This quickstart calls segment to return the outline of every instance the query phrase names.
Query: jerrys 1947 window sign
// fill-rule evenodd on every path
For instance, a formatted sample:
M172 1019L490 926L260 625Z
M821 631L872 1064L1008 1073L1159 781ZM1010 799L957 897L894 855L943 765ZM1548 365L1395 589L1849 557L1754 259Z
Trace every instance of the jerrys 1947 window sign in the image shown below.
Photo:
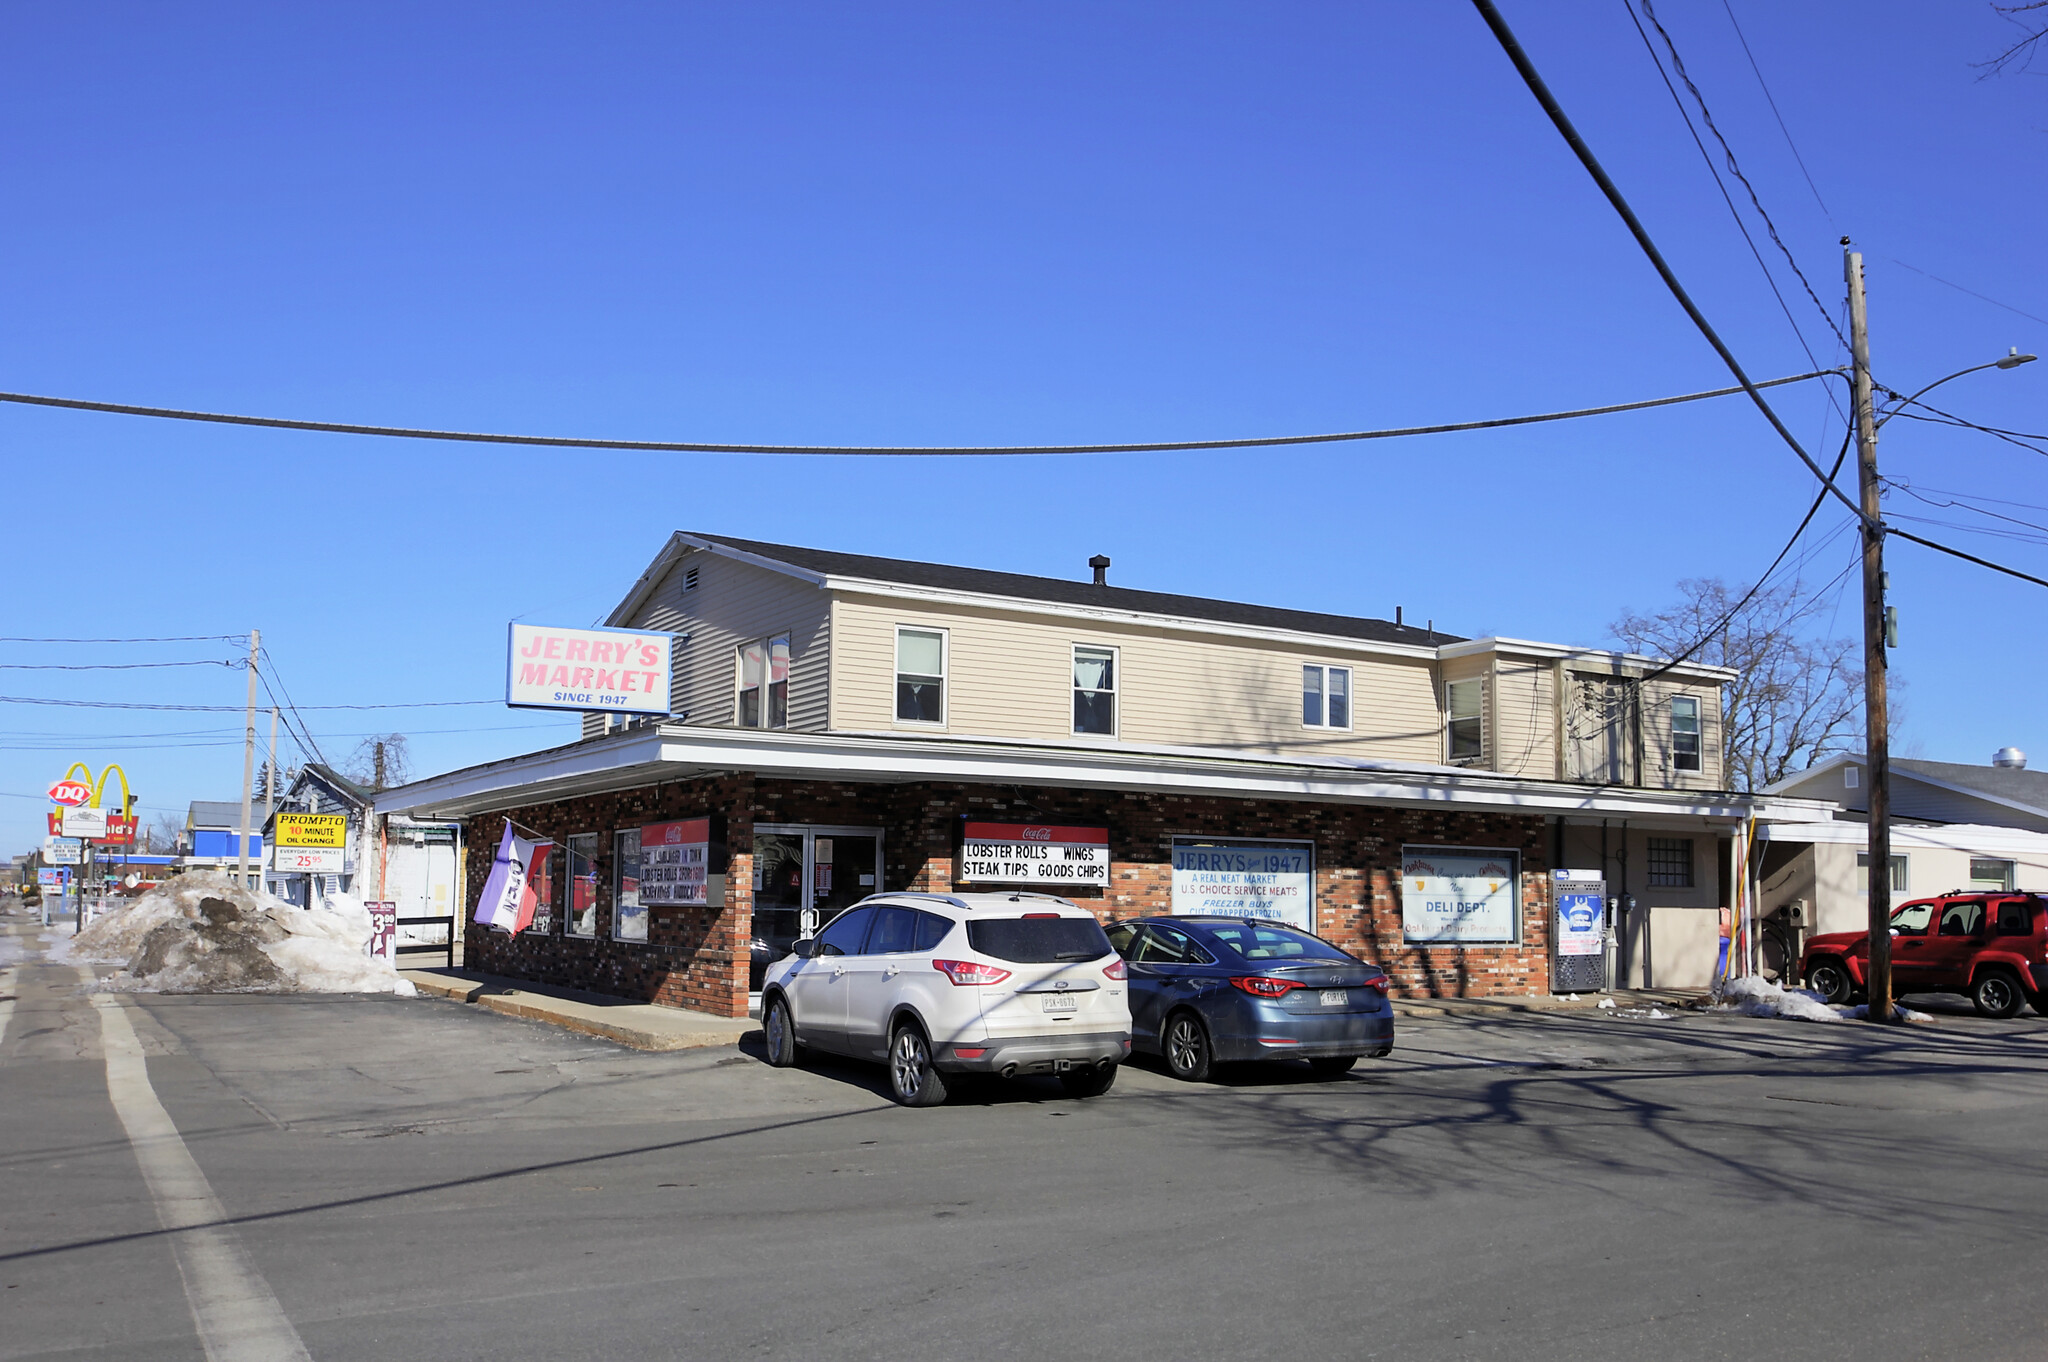
M967 822L963 827L961 855L953 879L962 883L1024 884L1048 886L1108 886L1110 855L1107 829L1036 824L1010 824Z
M668 714L671 708L670 684L673 637L666 633L634 630L563 628L516 623L510 626L506 702L510 707L611 711L646 714Z

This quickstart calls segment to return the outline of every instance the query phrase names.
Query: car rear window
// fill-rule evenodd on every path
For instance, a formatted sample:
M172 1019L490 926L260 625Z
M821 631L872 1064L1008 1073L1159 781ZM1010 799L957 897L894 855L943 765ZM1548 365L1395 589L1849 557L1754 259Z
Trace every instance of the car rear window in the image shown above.
M1205 927L1211 935L1249 961L1288 959L1334 960L1355 963L1355 958L1315 936L1281 926L1246 921L1240 924L1209 925Z
M1051 963L1091 960L1114 953L1102 928L1093 918L1043 917L1028 916L1017 918L975 918L966 923L970 948L987 956L1016 963Z

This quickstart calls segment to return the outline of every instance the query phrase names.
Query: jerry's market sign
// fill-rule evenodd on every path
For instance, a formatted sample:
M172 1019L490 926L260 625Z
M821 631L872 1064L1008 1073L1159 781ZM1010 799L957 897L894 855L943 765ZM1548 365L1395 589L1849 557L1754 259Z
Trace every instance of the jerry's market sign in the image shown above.
M305 814L279 812L275 817L273 842L276 846L284 848L323 848L340 849L345 847L347 818L341 814Z
M561 628L515 623L510 626L506 703L512 707L605 711L666 715L670 712L671 634L636 630Z

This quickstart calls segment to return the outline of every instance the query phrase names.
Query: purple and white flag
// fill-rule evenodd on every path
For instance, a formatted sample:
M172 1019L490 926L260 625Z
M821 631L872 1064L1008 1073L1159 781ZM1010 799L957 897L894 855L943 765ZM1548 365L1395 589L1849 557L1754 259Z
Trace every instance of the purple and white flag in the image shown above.
M508 934L515 933L531 922L535 897L529 879L536 853L544 844L517 837L508 822L472 919L477 923Z

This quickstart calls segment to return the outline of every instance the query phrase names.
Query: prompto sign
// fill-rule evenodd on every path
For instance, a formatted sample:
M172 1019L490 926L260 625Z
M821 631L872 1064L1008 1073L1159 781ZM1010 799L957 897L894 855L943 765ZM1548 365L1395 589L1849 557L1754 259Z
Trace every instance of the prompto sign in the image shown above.
M277 846L291 848L323 848L342 849L346 847L347 816L342 814L313 814L278 812L274 821L274 841Z
M709 817L643 826L641 830L641 870L639 884L640 903L644 906L707 906L711 833Z
M559 628L515 623L510 626L506 704L515 707L610 711L664 715L670 713L671 634L635 630Z
M962 849L954 879L958 882L1108 886L1110 859L1108 829L1029 824L968 823L964 824Z

